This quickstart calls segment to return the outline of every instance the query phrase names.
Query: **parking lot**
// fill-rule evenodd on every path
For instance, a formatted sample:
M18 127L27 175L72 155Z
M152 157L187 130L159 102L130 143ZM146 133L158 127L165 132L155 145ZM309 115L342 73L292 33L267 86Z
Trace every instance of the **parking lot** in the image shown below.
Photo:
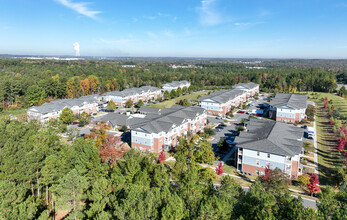
M264 95L260 96L258 100L250 99L246 109L241 109L236 112L233 117L229 119L223 118L218 118L214 116L208 116L208 120L210 124L218 125L223 124L227 125L223 127L219 126L217 127L221 129L215 129L215 135L213 135L214 140L211 140L212 146L216 156L218 156L223 159L223 161L227 160L231 155L232 148L224 151L218 149L217 144L221 138L225 138L227 140L233 140L236 134L237 134L236 127L241 121L243 119L248 119L250 114L255 111L260 109L263 104L267 103L268 95ZM267 115L267 110L265 108L264 115ZM241 111L243 113L237 113ZM225 119L228 122L224 122Z

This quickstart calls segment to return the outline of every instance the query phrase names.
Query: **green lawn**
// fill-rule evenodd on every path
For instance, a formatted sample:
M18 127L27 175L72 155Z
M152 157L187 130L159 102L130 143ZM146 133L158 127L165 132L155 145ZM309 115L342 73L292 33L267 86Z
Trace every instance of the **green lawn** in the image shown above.
M11 115L17 117L19 119L24 118L26 114L26 110L25 109L22 109L18 110L8 110L1 112L0 113L0 120L3 120L7 118Z
M317 134L318 154L319 172L321 185L329 185L333 186L336 185L336 181L334 179L334 167L337 165L341 165L341 162L338 156L338 154L335 148L336 144L337 137L335 133L333 133L332 128L329 123L330 120L326 110L323 106L324 104L323 100L326 96L329 100L332 100L332 103L335 107L335 109L341 108L341 113L347 117L347 99L328 93L308 93L309 100L316 102L316 118Z
M205 91L207 92L193 92L195 93L185 95L172 99L162 102L154 104L151 104L150 107L157 108L162 108L160 109L167 108L171 108L172 104L173 105L180 100L187 99L189 99L193 101L193 104L197 104L198 97L199 95L202 96L207 94L209 92Z

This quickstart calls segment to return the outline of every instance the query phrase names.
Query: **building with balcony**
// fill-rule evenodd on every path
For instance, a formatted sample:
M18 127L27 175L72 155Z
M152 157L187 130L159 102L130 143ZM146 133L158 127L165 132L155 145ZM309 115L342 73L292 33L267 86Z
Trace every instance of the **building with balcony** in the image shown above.
M104 93L102 96L105 101L108 101L113 100L117 106L124 106L128 99L129 100L131 100L135 105L140 99L144 102L155 100L163 95L161 89L155 87L147 86L143 86L139 88L134 88L126 89L122 91L113 91Z
M184 107L175 105L170 108L161 110L157 112L150 112L146 108L146 117L138 119L138 123L134 123L130 126L131 130L131 147L137 150L153 152L158 153L165 150L169 150L177 145L179 137L186 136L188 133L193 134L203 131L207 123L207 116L206 112L203 108L196 106Z
M58 119L61 113L64 108L68 108L73 111L74 115L79 116L83 112L90 114L95 114L100 110L98 105L100 101L100 97L97 95L89 95L78 98L72 99L53 100L55 101L47 102L40 106L34 106L28 109L27 112L28 120L32 120L34 119L39 121L43 123L51 119Z
M302 141L304 134L304 130L305 129L279 122L252 118L247 122L245 123L246 131L240 133L240 135L235 138L236 147L235 160L237 169L245 173L253 175L263 175L267 166L268 166L272 169L279 168L288 175L289 178L296 179L302 172L302 168L300 163L300 158L303 152Z
M247 83L239 83L234 85L233 88L234 89L242 90L246 92L247 96L247 98L250 97L252 97L259 93L259 84L253 83L254 82L249 82Z
M296 123L301 121L306 118L305 111L306 113L307 103L307 96L293 94L277 93L275 97L270 101L270 105L269 116L276 121Z

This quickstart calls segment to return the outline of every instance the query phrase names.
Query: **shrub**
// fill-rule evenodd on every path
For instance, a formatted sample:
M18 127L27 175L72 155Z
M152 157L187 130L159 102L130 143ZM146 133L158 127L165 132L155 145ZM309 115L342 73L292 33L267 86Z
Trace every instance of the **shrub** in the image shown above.
M120 129L119 127L119 131L124 132L128 130L128 127L125 125L123 125Z
M215 131L211 128L206 128L203 130L205 131L203 132L209 136L211 136L215 134Z
M238 125L237 127L236 125L236 131L244 131L245 129L246 128L242 125Z

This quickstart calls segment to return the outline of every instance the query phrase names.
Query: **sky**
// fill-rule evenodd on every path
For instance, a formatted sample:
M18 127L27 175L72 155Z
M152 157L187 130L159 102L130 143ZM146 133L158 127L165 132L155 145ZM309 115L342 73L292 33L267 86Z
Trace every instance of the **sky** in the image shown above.
M341 0L122 0L0 0L0 54L91 56L180 57L257 58L347 58L347 0Z

